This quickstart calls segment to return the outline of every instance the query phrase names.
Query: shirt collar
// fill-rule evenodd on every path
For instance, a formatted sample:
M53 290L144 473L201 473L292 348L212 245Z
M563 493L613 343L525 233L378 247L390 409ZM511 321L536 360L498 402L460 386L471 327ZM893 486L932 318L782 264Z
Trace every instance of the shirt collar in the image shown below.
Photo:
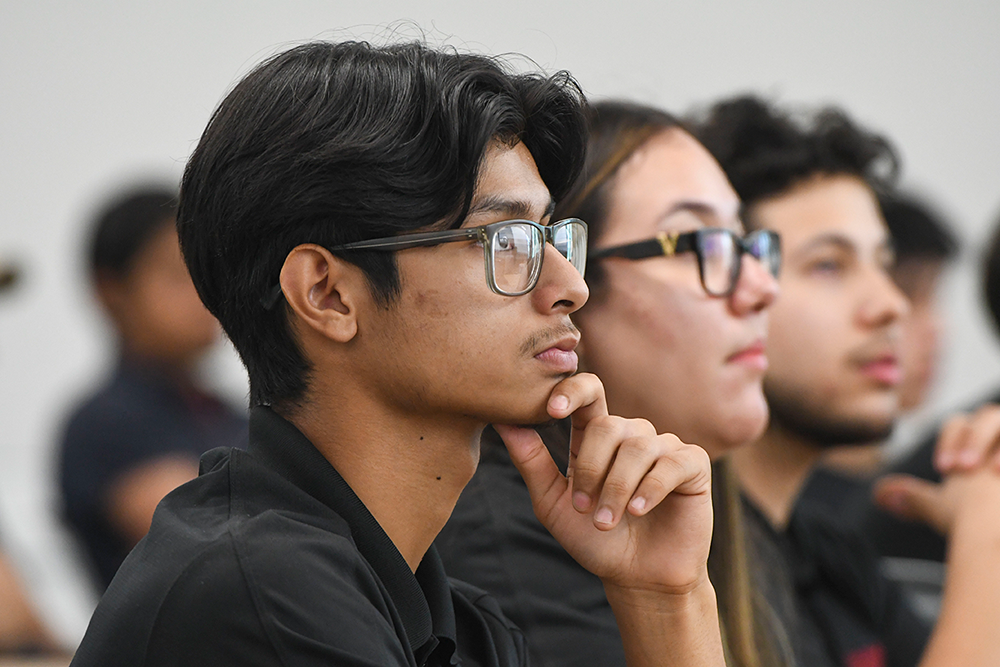
M404 626L411 649L416 653L435 636L440 639L448 639L453 650L457 633L449 585L440 560L433 546L425 555L415 576L399 551L367 508L331 464L296 427L269 408L261 406L251 409L249 421L249 453L287 480L336 512L349 525L354 542L361 554L376 572L391 597ZM428 653L433 650L432 646L423 650Z

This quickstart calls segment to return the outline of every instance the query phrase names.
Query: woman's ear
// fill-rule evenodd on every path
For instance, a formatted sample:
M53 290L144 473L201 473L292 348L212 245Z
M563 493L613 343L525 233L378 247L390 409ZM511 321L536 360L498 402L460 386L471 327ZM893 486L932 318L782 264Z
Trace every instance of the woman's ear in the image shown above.
M282 291L288 304L303 324L326 338L343 343L350 341L358 332L357 314L360 301L368 296L367 286L359 268L336 257L323 247L313 244L303 244L294 248L285 259L279 278Z

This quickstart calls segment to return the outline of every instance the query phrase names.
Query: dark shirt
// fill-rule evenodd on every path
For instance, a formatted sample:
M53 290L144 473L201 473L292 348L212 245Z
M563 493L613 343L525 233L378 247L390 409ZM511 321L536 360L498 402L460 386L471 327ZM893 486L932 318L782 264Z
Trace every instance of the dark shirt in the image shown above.
M498 600L505 614L525 632L534 666L625 665L621 639L601 581L575 562L535 518L527 489L494 431L484 433L479 469L463 493L450 520L436 542L447 571L486 590ZM808 507L797 507L789 534L776 532L751 505L746 504L747 533L753 549L754 583L780 621L800 667L874 667L915 665L928 635L927 627L911 612L901 594L878 571L876 558L856 539L813 514ZM562 443L553 446L547 433L543 436L557 462Z
M527 664L523 635L504 618L495 602L476 588L447 579L434 548L428 552L414 575L383 529L334 468L296 428L266 407L252 410L248 450L216 449L202 457L202 475L168 495L157 509L149 533L128 557L100 602L72 664L76 667L153 666L353 666L380 667L429 665L502 666Z
M123 358L110 381L76 410L68 421L60 449L59 478L64 517L83 547L93 567L95 583L103 592L133 545L111 525L108 515L108 489L124 474L137 467L165 457L187 456L193 461L210 448L222 445L233 445L246 439L247 419L216 399L192 388L183 387L156 366Z
M820 664L820 653L825 653L831 665L910 667L918 663L931 631L909 604L901 588L882 574L877 554L863 538L830 516L830 506L815 498L828 498L829 491L837 485L827 478L831 473L819 470L810 477L795 504L787 529L777 532L749 500L745 504L750 540L760 561L782 559L782 567L757 570L766 577L778 570L790 573L796 604L789 612L796 617L781 619L793 635L792 640L802 665ZM757 580L757 587L768 595L769 584ZM775 605L776 610L783 615L780 606Z
M878 507L871 499L871 488L869 484L859 496L859 509L849 515L864 534L870 537L877 551L884 556L928 560L944 562L946 554L946 538L925 523L900 518ZM878 474L901 473L909 474L928 481L938 483L943 480L933 464L933 458L937 443L939 431L935 430L904 458L892 464Z

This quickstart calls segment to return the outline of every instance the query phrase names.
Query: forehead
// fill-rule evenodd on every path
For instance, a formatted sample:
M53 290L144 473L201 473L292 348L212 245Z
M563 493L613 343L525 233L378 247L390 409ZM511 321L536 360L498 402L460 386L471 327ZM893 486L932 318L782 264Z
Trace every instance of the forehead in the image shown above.
M653 137L644 144L619 168L610 192L608 236L638 236L647 235L669 225L671 215L686 207L705 213L705 224L731 226L737 219L740 203L736 194L718 163L704 147L690 135L679 128L670 128Z
M550 211L551 199L547 186L542 180L530 151L521 143L508 146L495 141L487 150L475 191L467 225L472 226L502 219L521 218L539 221Z
M754 206L753 213L757 226L780 232L784 252L790 256L800 248L808 247L826 238L838 238L851 244L860 250L877 248L889 242L888 232L880 212L874 193L866 183L857 177L844 175L818 175L798 185L784 194L762 201Z

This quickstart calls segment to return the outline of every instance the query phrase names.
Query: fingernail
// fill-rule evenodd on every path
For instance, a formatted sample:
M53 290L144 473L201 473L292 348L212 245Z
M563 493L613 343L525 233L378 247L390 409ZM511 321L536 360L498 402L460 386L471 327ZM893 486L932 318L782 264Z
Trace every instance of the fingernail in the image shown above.
M613 519L613 514L610 509L606 508L601 508L596 512L595 517L595 521L599 523L606 524L610 524Z
M953 465L954 461L954 455L950 452L945 452L937 456L937 466L939 470L947 470Z
M550 407L554 410L561 411L567 409L569 406L569 402L567 396L557 395L551 399L550 403Z
M579 511L585 511L589 508L590 502L589 496L583 492L575 492L573 495L573 506Z
M641 497L636 497L630 502L630 506L635 510L639 512L643 511L646 506L646 502L645 498Z

